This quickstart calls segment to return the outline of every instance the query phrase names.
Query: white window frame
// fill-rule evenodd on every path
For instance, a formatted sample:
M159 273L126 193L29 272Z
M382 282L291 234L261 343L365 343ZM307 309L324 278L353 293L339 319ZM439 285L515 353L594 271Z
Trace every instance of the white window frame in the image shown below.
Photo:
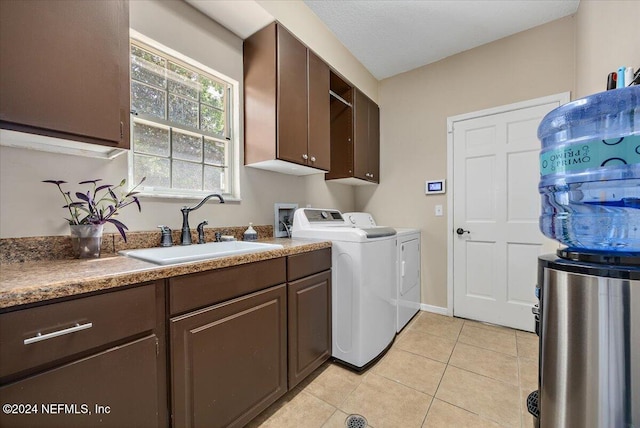
M130 28L130 40L139 42L163 53L228 83L231 89L229 96L231 105L228 113L229 145L229 153L230 159L228 168L230 189L223 194L226 201L241 201L239 174L241 165L240 150L240 86L239 82L209 67ZM200 198L212 192L202 191L155 189L144 184L135 190L140 191L140 196L179 199L189 199ZM135 185L133 173L134 153L132 139L128 157L128 181L130 188ZM130 135L133 140L134 115L132 114L130 122L131 131ZM163 121L157 121L158 125L162 125ZM132 87L129 83L129 92Z

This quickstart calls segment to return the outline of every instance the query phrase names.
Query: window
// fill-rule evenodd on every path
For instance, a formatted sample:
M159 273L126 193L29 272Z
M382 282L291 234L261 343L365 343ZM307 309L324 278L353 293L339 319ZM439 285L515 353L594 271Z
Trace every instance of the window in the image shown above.
M142 177L147 177L140 190L143 194L153 196L196 197L214 192L237 198L234 187L235 159L237 152L232 123L232 100L238 83L226 80L217 73L182 56L178 58L148 45L131 39L131 148L129 157L130 183L138 183Z

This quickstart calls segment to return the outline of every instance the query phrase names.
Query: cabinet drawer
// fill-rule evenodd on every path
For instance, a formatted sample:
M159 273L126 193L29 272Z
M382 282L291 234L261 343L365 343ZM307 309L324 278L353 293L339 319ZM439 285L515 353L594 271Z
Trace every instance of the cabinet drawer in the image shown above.
M0 387L0 395L3 403L26 403L37 406L38 413L32 414L13 414L5 412L0 413L0 426L19 428L57 427L74 428L99 427L142 427L149 428L167 426L158 420L162 402L158 401L158 391L161 387L157 376L158 370L156 352L156 336L148 336L133 342L111 348L105 351L2 387ZM65 405L66 409L59 410L59 405Z
M242 265L172 278L169 281L170 315L175 315L214 304L286 282L286 259L282 257Z
M147 285L64 302L56 303L0 315L0 378L27 370L104 345L154 329L156 320L156 297L155 284Z
M293 255L288 257L287 276L288 281L293 281L331 268L331 248L322 249L310 252Z

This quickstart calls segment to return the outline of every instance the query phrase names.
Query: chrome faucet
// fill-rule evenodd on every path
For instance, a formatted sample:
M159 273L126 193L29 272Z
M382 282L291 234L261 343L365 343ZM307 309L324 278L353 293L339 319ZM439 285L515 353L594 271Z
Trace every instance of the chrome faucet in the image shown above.
M181 210L183 217L182 231L181 238L181 245L192 245L191 233L188 218L190 212L196 210L202 206L208 200L213 197L217 197L221 203L225 203L225 202L222 196L218 194L211 194L206 196L203 200L193 207L188 207L184 206Z

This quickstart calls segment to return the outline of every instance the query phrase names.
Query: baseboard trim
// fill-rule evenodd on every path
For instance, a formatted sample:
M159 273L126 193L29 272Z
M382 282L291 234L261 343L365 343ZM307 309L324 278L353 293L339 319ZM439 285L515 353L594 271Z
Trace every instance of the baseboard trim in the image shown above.
M447 308L430 305L422 303L421 302L420 309L420 310L424 311L438 314L447 316L448 312Z

